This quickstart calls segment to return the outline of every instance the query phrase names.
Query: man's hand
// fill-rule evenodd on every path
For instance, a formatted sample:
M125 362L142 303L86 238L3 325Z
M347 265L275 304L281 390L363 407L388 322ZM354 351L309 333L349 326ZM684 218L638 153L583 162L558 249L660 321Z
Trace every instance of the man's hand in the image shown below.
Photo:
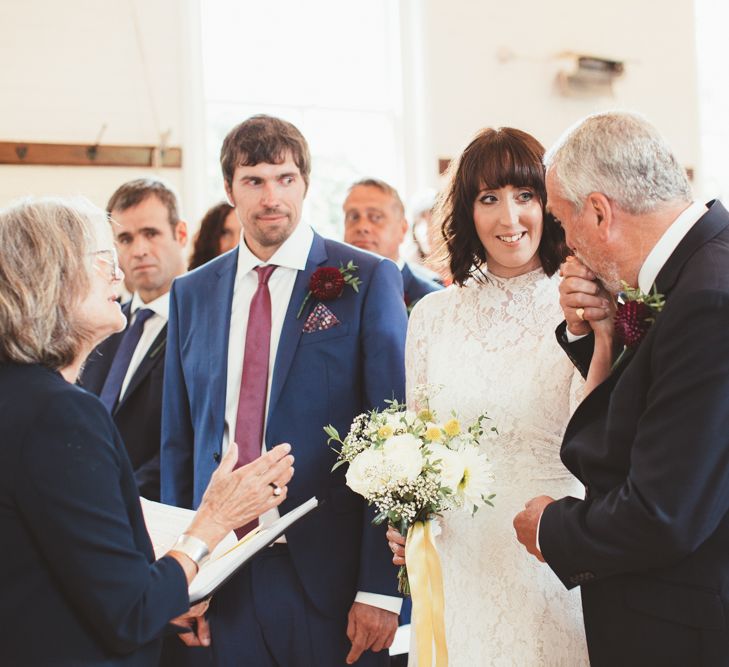
M188 646L210 646L210 632L208 623L204 615L208 609L209 603L209 599L195 605L189 609L187 613L172 620L171 623L178 626L191 628L194 632L182 633L177 636Z
M370 649L374 652L389 648L392 644L398 625L398 614L376 607L362 603L354 602L348 616L347 636L352 643L351 649L346 658L346 664L354 664L365 650Z
M518 541L524 545L529 553L533 555L540 561L545 562L543 557L537 546L537 529L539 521L546 506L555 501L552 497L542 495L532 499L527 502L523 511L516 515L513 521L513 525L515 529Z
M577 336L589 334L592 328L590 323L609 317L611 310L611 304L610 297L596 278L595 274L574 257L569 256L560 267L560 274L563 278L559 286L560 302L570 333Z

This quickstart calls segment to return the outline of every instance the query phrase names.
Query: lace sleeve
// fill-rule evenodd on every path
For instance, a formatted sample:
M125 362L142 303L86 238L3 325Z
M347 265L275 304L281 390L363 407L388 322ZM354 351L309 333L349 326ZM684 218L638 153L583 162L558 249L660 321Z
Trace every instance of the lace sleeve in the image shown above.
M409 409L417 410L421 406L415 405L415 387L427 383L427 339L426 318L427 302L423 300L415 306L410 316L407 335L405 354L406 386L406 403Z

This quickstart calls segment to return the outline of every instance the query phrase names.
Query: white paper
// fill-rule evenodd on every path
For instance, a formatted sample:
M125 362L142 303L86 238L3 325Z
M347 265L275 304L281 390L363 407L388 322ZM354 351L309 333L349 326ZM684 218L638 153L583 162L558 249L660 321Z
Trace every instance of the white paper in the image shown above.
M214 550L209 560L205 562L189 587L189 594L191 604L207 596L256 553L275 541L291 525L318 505L317 499L313 497L264 528L259 528L238 540L233 532L229 533ZM186 531L195 515L194 511L159 503L142 498L142 508L147 528L153 544L155 557L159 558L168 552L179 536Z

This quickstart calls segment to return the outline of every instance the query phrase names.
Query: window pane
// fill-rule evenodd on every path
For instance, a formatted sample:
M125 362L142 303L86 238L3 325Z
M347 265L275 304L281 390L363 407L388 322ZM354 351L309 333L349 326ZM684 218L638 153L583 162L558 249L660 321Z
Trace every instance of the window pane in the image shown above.
M321 0L285 0L274 3L253 3L228 0L206 0L202 5L202 37L207 119L207 189L211 204L224 195L219 166L219 151L224 136L233 126L253 114L262 113L279 116L295 124L308 139L312 155L312 178L303 215L322 235L342 237L341 205L348 187L354 180L369 176L385 179L397 187L404 181L400 129L400 54L397 4L388 0L368 0L364 2Z

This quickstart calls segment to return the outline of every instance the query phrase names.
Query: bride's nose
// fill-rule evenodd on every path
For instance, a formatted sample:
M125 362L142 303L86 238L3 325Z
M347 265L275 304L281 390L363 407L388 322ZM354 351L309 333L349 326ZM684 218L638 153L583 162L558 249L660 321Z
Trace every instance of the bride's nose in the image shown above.
M510 198L506 198L501 208L501 222L503 226L513 228L518 224L519 218L519 209L517 203Z

